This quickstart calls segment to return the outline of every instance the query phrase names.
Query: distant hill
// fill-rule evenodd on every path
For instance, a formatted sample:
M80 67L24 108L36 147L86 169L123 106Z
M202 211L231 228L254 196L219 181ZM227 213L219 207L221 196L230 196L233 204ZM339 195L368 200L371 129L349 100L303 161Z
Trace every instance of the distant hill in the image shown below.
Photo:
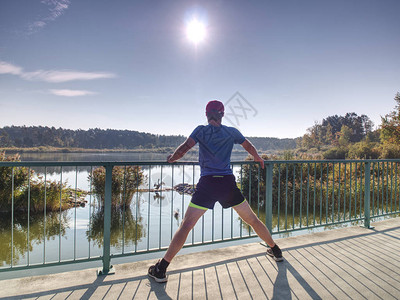
M10 147L27 148L44 146L62 148L105 149L138 149L142 148L147 149L165 147L176 147L182 143L186 137L179 135L159 135L129 130L98 129L100 128L85 130L73 130L53 127L33 126L28 127L24 126L12 126L0 128L0 147ZM248 139L260 150L273 150L292 149L296 148L296 139L284 139L256 137L252 137Z

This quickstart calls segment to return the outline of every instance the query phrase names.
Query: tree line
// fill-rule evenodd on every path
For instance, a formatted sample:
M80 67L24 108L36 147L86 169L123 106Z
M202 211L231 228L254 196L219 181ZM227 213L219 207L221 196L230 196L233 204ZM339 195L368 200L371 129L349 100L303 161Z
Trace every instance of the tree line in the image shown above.
M302 152L308 154L315 152L322 153L323 158L328 159L343 159L347 158L354 159L359 159L368 158L372 159L383 158L400 158L400 93L397 93L394 98L396 104L394 110L390 112L381 118L381 123L376 130L372 121L365 115L360 116L353 112L348 113L344 116L333 115L326 118L307 129L307 133L300 139L297 153Z
M20 147L20 148L45 146L63 148L105 149L128 149L147 148L170 147L175 147L184 141L184 137L180 135L174 136L158 135L136 131L124 130L101 129L97 128L86 130L79 129L75 130L51 127L37 126L11 126L9 127L4 127L0 129L0 147Z
M18 147L19 148L42 147L71 148L96 149L118 149L122 150L129 149L153 149L167 147L177 147L184 141L186 137L179 135L159 135L129 130L124 130L102 129L97 128L86 130L79 129L75 130L42 126L7 126L0 129L0 148ZM261 150L294 149L296 146L296 139L283 139L263 137L253 137L249 139Z
M367 115L363 115L359 116L353 112L352 113L348 113L344 116L333 115L323 119L321 123L317 123L313 126L307 129L307 133L303 136L302 145L307 148L318 147L325 145L335 145L335 146L347 143L352 143L359 142L368 137L372 138L373 127L374 125Z

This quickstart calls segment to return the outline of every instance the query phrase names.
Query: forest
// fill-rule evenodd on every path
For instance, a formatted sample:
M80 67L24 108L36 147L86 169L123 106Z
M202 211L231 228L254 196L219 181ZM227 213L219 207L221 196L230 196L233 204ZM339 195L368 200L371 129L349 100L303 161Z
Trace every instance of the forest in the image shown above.
M33 126L28 127L24 126L9 126L0 128L0 146L4 151L7 148L37 148L42 147L45 152L47 147L77 149L127 150L132 149L147 149L174 148L180 145L186 138L181 135L159 135L129 130L98 129L100 128L85 130L73 130L53 127ZM250 139L259 150L271 150L292 149L296 148L296 139L285 139L258 137L251 137Z
M174 136L158 135L128 130L123 130L101 129L97 128L86 130L79 129L75 130L51 127L35 126L25 127L27 126L12 126L0 128L0 147L16 147L20 148L35 147L77 148L90 149L131 149L144 148L149 149L163 147L175 147L184 141L184 137L180 135Z

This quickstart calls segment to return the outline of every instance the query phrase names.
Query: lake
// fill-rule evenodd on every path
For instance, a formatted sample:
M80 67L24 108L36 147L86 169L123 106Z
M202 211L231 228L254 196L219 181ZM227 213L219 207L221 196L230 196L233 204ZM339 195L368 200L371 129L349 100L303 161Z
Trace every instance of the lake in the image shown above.
M88 153L21 153L21 161L61 161L59 162L69 161L119 161L166 161L168 154L164 153L142 152L138 152L128 153L124 152L114 153L106 152L102 153L96 152L92 153ZM247 156L247 154L243 152L233 152L231 158L232 161L239 161L244 160ZM198 161L198 157L197 153L193 151L189 151L182 160Z

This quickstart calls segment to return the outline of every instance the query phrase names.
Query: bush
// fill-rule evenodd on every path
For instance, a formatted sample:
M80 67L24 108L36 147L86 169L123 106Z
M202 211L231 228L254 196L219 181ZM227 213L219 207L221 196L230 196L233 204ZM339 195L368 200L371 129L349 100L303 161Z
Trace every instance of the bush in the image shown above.
M29 173L28 168L20 167L16 168L10 167L0 167L0 212L6 212L11 210L12 204L13 188L14 186L14 193L22 190L24 185L28 181ZM20 161L20 156L17 154L10 156L6 156L4 152L0 152L0 161L11 162L15 162Z
M301 148L297 148L296 151L296 152L303 153L307 153L308 149L304 147L299 147Z
M287 150L283 153L283 160L293 160L295 159L295 155L293 151Z
M361 142L359 142L349 147L348 158L353 159L375 159L379 158L380 154L380 150L375 147L375 143Z
M336 147L332 148L323 153L324 160L325 159L345 159L347 155L348 151L348 149L339 147Z
M55 211L60 209L60 193L61 195L61 209L63 210L70 207L67 203L66 188L64 184L60 185L60 183L47 181L46 183L39 178L34 180L34 171L24 167L0 167L0 212L7 212L11 211L13 202L15 211L25 211L29 210L34 213L43 212L45 205L45 189L46 191L46 211ZM20 161L20 156L17 154L10 156L6 156L4 152L0 152L0 161L6 161L15 162Z
M385 144L381 146L381 154L380 158L389 159L396 159L400 158L400 145L390 144Z
M50 182L50 181L45 182L37 180L38 181L31 181L28 189L28 185L19 193L16 196L14 200L14 208L17 210L28 210L28 198L30 197L29 205L29 209L32 213L36 213L43 212L45 208L47 212L63 210L67 209L71 207L67 202L67 188L65 184L60 185L57 181ZM60 195L61 197L61 205L60 202Z
M144 180L143 172L139 166L114 166L112 172L112 206L130 205L133 195L140 184L142 184ZM88 180L92 182L93 188L93 192L100 201L100 205L104 205L105 195L105 179L106 173L104 167L99 167L94 170L93 174L89 174Z

